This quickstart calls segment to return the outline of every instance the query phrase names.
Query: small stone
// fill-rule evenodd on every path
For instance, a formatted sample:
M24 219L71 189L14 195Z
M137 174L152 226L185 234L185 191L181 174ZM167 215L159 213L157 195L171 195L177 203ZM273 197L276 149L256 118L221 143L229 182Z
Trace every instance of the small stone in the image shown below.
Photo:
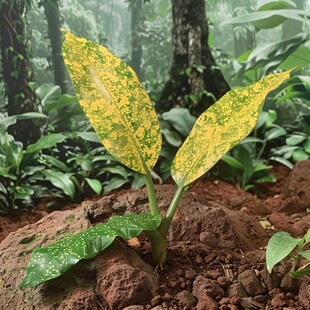
M263 294L264 291L258 278L253 270L248 269L240 274L239 274L238 278L238 282L241 282L244 288L249 296L253 296Z
M218 284L216 281L208 279L203 276L199 275L200 276L197 276L193 283L193 287L192 292L193 294L198 300L205 297L207 295L212 297L215 298L220 296L220 297L224 295L224 291L223 290Z
M263 268L260 272L260 276L262 277L263 281L265 284L268 290L269 291L276 287L278 287L280 282L278 277L277 276L275 272L273 272L270 274L267 270L267 268Z
M196 256L195 260L196 264L202 264L203 263L203 259L200 255L196 255Z
M217 270L208 270L206 273L208 277L214 280L215 280L222 275L221 272L220 272Z
M299 285L298 285L299 280L296 278L292 278L288 272L282 279L281 282L280 286L284 291L288 291L296 293L298 292Z
M230 298L228 297L223 297L219 302L218 304L221 305L229 304L230 302Z
M190 280L194 280L196 276L196 272L192 269L189 269L185 271L185 278Z
M161 302L161 296L159 295L154 296L151 300L151 306L154 307L160 304Z
M189 308L190 309L194 307L197 303L197 301L193 294L192 294L188 291L187 290L183 290L175 296L176 300L178 300L179 304L183 307Z
M195 309L196 310L218 310L219 308L217 303L213 298L209 296L205 296L204 298L200 299L199 300L197 305Z
M298 296L299 300L299 301L305 308L306 309L310 309L310 280L303 279L302 283L300 287Z
M286 297L284 293L282 293L284 292L280 293L274 296L274 297L271 301L272 306L276 307L274 308L278 308L282 307L283 308L286 304L287 306L286 301Z
M241 298L246 297L248 296L246 291L241 283L234 283L230 285L229 286L227 290L228 294L228 296L233 297L237 297Z
M225 278L227 277L221 276L216 279L216 280L218 284L222 287L227 287L225 286L229 285L229 281Z
M133 306L128 306L122 309L123 310L144 310L144 307L141 305L131 305Z
M217 253L213 252L210 253L206 256L205 256L204 260L206 264L207 262L207 264L213 261L218 255Z

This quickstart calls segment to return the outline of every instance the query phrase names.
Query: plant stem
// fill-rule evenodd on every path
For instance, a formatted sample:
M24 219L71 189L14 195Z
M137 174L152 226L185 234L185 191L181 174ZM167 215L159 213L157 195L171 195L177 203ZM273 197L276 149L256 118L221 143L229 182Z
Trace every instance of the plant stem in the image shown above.
M167 245L166 239L160 234L158 230L153 230L151 231L145 231L145 232L148 236L151 242L152 252L153 263L158 264L161 266L165 263L167 255L166 248L166 243Z
M181 183L176 192L170 204L165 216L159 229L158 230L162 236L166 239L170 225L173 219L174 215L176 211L180 200L182 196L183 192L185 188L183 185L183 183Z
M147 172L145 175L147 191L148 195L150 210L151 210L151 214L154 215L160 214L160 212L158 206L155 192L154 185L150 171L147 168Z

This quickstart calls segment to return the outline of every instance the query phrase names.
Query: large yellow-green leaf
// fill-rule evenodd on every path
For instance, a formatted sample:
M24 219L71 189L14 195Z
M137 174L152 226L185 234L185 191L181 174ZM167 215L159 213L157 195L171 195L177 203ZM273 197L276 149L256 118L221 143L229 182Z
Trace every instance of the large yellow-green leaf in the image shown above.
M255 125L263 105L264 100L268 93L278 87L285 79L289 78L291 70L285 72L276 74L270 75L261 80L256 83L246 87L232 90L226 94L199 117L196 122L190 134L174 158L171 169L171 173L176 184L186 186L209 170L224 154L243 139L251 132Z
M161 144L161 137L160 128L156 113L150 100L133 70L126 64L104 47L82 38L77 37L64 30L65 40L63 47L63 51L65 62L73 82L77 97L84 111L102 142L109 152L118 160L135 171L146 174L146 169L152 169L156 162L160 152Z

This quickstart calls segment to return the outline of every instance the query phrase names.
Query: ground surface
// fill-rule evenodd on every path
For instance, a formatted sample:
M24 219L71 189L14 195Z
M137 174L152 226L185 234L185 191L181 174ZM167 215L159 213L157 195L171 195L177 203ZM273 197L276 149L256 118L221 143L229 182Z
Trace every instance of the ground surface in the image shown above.
M129 288L124 284L124 288L117 288L110 284L109 298L101 291L103 282L109 284L110 278L106 278L99 286L100 276L98 271L95 276L96 280L92 294L89 288L70 293L70 301L60 302L59 309L123 309L131 310L148 309L217 309L224 310L247 309L310 309L310 285L306 278L302 280L294 280L287 275L290 267L289 260L277 267L271 276L266 272L265 261L265 246L268 239L275 231L284 230L296 236L303 234L310 225L309 209L310 205L309 187L310 161L306 161L291 172L282 166L276 167L274 171L278 180L276 184L262 189L263 198L245 192L233 185L216 179L210 180L202 179L191 186L183 201L184 205L177 214L169 238L168 261L163 270L157 270L158 283L150 286L150 290L144 294L148 298L130 297L127 302ZM143 210L145 203L144 192L125 192L116 193L109 201L110 210L122 209L126 212ZM48 212L41 206L40 210L36 210L31 213L18 214L13 218L0 217L0 241L10 232L25 225L36 222ZM131 247L140 256L145 263L152 265L149 245L146 239L142 238L119 244L122 249L116 248L118 254ZM110 215L106 210L102 217L102 204L99 211L92 212L94 203L84 203L90 215L89 219L94 225ZM157 188L160 204L164 208L171 198L173 187ZM7 239L1 244L4 254L10 250L8 245L15 242ZM142 283L154 283L150 277L142 277L139 290L136 294L140 295ZM2 306L13 310L6 296L0 296L3 301ZM51 308L38 307L32 309L58 309L57 304ZM130 277L118 281L131 282ZM16 239L18 235L10 234L10 238ZM113 264L117 266L118 260L113 259ZM91 306L85 307L86 300ZM12 287L11 282L4 287ZM145 270L149 267L138 267ZM25 306L19 309L29 309Z

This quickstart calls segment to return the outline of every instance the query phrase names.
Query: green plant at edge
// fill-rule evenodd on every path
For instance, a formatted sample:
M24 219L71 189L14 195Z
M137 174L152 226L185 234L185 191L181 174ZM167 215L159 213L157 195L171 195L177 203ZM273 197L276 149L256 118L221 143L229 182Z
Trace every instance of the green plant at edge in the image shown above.
M116 237L130 239L144 231L151 241L153 261L160 266L165 263L168 231L182 195L187 186L206 172L226 153L249 134L255 125L267 94L276 88L290 76L291 70L281 73L270 75L250 86L230 91L200 116L197 120L191 132L177 153L171 165L171 174L177 185L177 190L165 214L161 214L156 198L151 172L159 156L161 145L161 134L158 118L151 102L133 70L104 47L64 31L65 39L63 51L65 61L76 91L77 97L84 111L106 149L121 163L144 175L149 199L150 212L112 217L107 223L100 224L87 230L60 240L45 247L34 249L25 276L20 286L34 286L63 274L80 260L94 257L111 244Z
M274 234L270 239L267 245L266 256L266 261L268 272L270 273L275 265L287 257L291 257L293 260L293 265L290 273L292 277L300 277L306 275L310 275L310 250L306 250L305 246L310 243L310 230L309 228L305 235L301 238L296 238L292 237L289 233L281 231ZM300 267L301 258L305 258L308 262L304 265Z

